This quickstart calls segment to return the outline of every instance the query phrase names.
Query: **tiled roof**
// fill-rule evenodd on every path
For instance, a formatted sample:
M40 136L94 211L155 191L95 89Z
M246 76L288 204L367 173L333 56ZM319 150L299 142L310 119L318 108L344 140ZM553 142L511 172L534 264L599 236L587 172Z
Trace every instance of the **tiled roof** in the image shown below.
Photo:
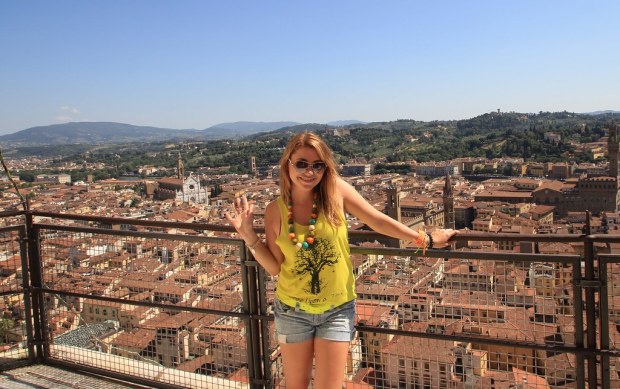
M86 325L84 326L80 326L74 330L65 333L53 339L55 344L86 348L92 349L94 346L93 339L98 339L106 336L116 331L117 325L111 321L105 321L107 322Z

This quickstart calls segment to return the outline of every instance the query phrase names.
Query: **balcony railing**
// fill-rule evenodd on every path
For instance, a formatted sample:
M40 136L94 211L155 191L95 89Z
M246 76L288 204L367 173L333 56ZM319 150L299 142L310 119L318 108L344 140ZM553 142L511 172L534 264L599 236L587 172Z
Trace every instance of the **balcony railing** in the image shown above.
M59 365L158 387L225 388L285 388L271 310L276 281L264 274L240 239L231 238L231 229L222 226L134 220L36 212L0 214L0 295L2 299L0 329L2 365L18 361ZM351 250L357 284L357 334L351 344L346 372L348 386L356 388L607 388L620 387L617 341L620 327L620 257L615 250L620 238L609 234L591 235L587 228L583 235L526 235L471 233L458 235L451 250L422 251L381 247L373 242L384 238L374 233L351 232Z

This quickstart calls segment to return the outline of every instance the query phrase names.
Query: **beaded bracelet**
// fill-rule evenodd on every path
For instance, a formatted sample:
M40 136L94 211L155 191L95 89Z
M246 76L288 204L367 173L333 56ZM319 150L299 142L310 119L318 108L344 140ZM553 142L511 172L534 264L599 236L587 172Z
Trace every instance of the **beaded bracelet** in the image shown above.
M261 237L257 237L256 241L254 243L250 244L246 244L249 249L253 251L254 251L255 246L259 243L261 239L259 238Z
M428 238L428 247L429 249L433 249L434 242L431 234L430 233L426 233Z

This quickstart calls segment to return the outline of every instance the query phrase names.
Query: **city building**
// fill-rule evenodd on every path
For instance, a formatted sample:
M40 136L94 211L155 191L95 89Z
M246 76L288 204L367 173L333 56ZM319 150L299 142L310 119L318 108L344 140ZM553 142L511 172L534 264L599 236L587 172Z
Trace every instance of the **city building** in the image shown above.
M210 193L208 188L202 186L199 179L190 172L186 177L184 167L181 159L181 155L179 154L177 166L177 176L163 178L156 182L152 189L152 195L155 199L162 200L171 199L182 203L209 204L209 199ZM147 187L147 195L151 192Z
M370 176L371 172L371 164L345 164L342 167L341 175L346 176Z
M60 173L62 174L40 174L35 177L35 181L38 182L49 182L63 184L70 184L71 182L71 176L68 174Z

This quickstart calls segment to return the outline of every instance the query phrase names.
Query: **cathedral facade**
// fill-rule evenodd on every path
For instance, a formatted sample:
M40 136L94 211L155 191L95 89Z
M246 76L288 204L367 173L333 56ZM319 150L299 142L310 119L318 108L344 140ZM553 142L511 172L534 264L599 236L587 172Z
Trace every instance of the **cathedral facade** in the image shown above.
M180 202L202 204L209 204L209 192L206 187L202 187L199 180L191 174L188 175L190 176L182 178L164 178L158 181L158 186L155 190L155 198L160 200L171 199Z
M177 177L169 177L163 178L156 183L153 193L155 199L162 200L171 199L181 203L209 204L209 192L208 188L201 185L200 180L191 173L186 176L183 164L181 159L181 155L179 154L177 165Z

